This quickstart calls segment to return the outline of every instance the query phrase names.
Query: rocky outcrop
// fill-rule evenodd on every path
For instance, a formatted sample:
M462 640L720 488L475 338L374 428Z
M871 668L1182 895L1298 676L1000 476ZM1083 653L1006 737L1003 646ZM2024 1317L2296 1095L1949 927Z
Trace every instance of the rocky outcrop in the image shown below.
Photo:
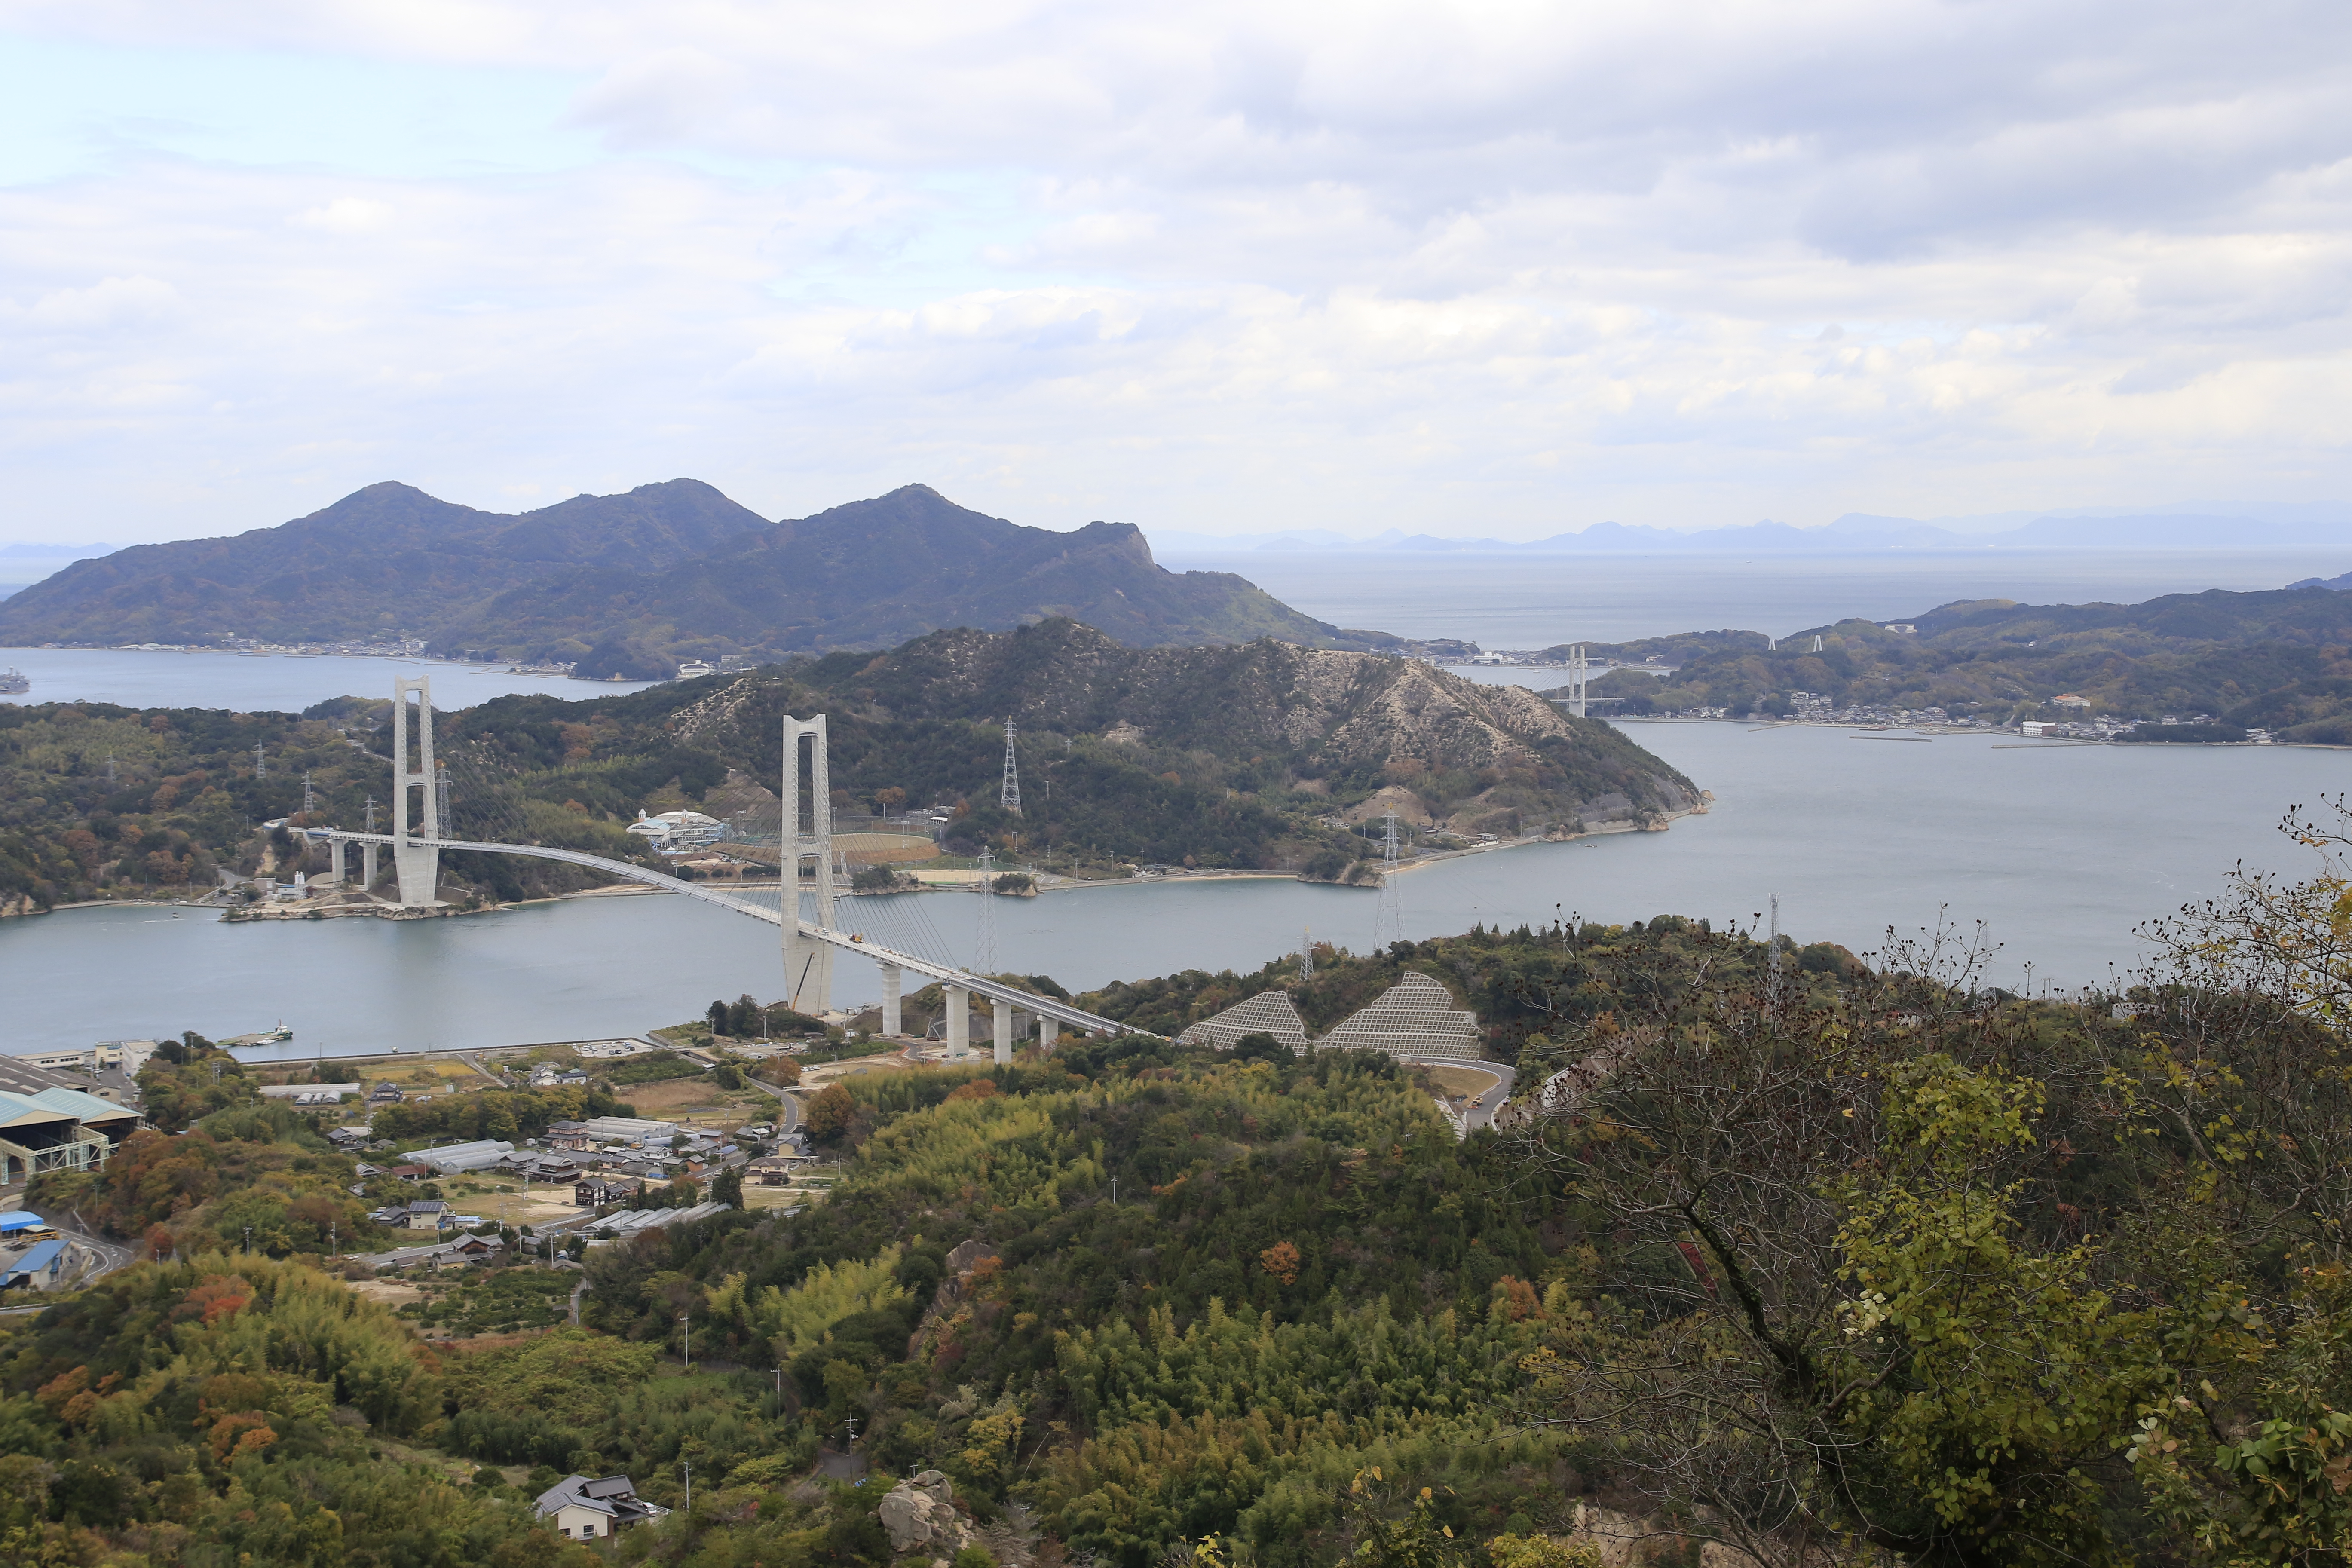
M952 1485L941 1472L928 1469L893 1488L878 1505L879 1519L896 1553L950 1558L973 1538L971 1526L955 1507Z
M804 673L838 710L852 703L884 720L995 721L1011 714L1026 735L1094 736L1130 748L1282 757L1302 774L1381 769L1409 790L1422 774L1517 779L1521 798L1479 802L1481 818L1525 805L1535 823L1576 816L1575 805L1591 800L1601 821L1622 799L1635 816L1683 813L1696 800L1691 783L1604 722L1572 717L1526 688L1480 685L1421 661L1261 639L1241 647L1135 649L1074 621L1052 620L1006 635L962 629L934 634L873 658L831 660ZM681 732L707 722L697 710L680 717ZM1437 813L1400 807L1401 816L1426 823ZM1476 831L1520 832L1519 825L1503 820Z

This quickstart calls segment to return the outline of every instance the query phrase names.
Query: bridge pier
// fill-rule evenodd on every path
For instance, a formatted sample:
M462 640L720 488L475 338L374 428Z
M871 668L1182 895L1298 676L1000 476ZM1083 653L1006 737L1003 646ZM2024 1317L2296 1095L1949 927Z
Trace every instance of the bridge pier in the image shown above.
M962 986L950 985L945 988L946 1012L946 1036L950 1058L961 1058L969 1055L969 1040L970 1020L968 990Z
M345 844L340 840L333 840L330 842L331 862L331 881L339 887L347 881Z
M903 973L899 965L885 963L879 965L882 984L881 1032L885 1037L895 1037L902 1033L901 994Z
M378 879L378 847L372 843L362 845L362 886L364 890L372 891Z
M1050 1016L1040 1015L1037 1021L1039 1047L1042 1053L1050 1054L1055 1050L1058 1039L1059 1021Z
M992 1058L996 1066L1010 1066L1013 1059L1013 1045L1015 1009L1002 999L993 999L992 1004Z

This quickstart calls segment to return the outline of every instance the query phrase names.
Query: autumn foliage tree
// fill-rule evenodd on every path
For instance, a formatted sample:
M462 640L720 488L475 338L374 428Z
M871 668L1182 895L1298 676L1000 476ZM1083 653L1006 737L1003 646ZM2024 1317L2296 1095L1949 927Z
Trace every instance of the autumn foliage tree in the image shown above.
M803 1123L812 1142L829 1142L838 1139L851 1128L857 1115L856 1103L842 1084L835 1083L828 1085L807 1101Z

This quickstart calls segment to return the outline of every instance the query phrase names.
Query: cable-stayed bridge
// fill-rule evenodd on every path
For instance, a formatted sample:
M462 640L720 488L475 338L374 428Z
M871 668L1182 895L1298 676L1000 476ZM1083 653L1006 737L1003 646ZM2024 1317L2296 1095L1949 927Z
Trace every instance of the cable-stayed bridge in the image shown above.
M785 721L781 822L785 840L779 905L772 908L699 882L589 852L544 845L455 837L446 831L446 774L435 754L429 678L397 678L394 696L394 800L390 832L306 827L305 835L330 847L331 880L345 880L347 846L362 848L363 886L375 886L379 852L389 848L401 908L436 908L440 853L448 850L530 857L570 863L700 900L780 927L789 1005L813 1015L830 1010L834 957L844 952L874 961L881 973L883 1035L901 1035L901 993L908 972L942 984L947 998L947 1044L951 1058L970 1052L970 997L985 996L992 1005L994 1059L1010 1063L1019 1013L1034 1017L1040 1045L1050 1049L1065 1024L1087 1034L1134 1034L1130 1026L939 960L883 944L838 926L825 716ZM798 890L803 861L814 861L811 890ZM814 920L792 906L812 903Z

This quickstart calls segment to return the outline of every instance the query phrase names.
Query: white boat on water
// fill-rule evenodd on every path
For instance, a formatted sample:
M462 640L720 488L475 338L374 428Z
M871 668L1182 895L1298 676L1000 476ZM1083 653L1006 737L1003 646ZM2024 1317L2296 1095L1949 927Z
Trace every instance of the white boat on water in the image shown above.
M4 671L0 671L0 694L21 694L28 692L30 689L29 679L15 668L11 667Z

